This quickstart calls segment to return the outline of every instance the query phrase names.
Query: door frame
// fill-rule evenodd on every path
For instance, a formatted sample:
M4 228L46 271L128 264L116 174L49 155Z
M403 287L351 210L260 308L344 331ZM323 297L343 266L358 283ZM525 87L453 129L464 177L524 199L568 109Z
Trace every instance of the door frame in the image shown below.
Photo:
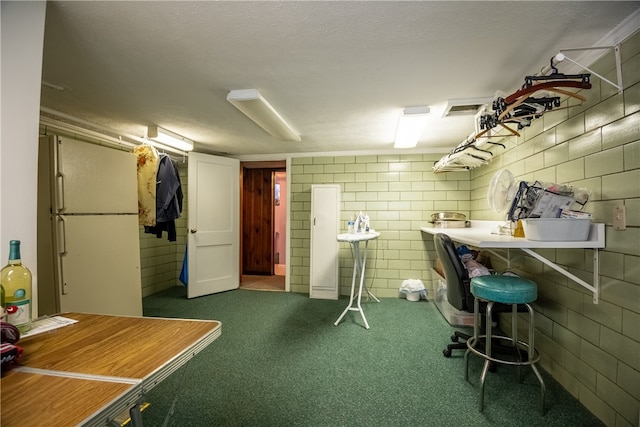
M245 168L264 168L283 169L287 175L288 183L286 190L287 202L286 211L286 238L285 249L286 253L285 260L285 292L290 292L290 237L291 197L290 171L291 169L291 157L284 159L271 160L259 159L255 160L245 159L240 159L240 213L242 216L243 208L243 194L242 194L244 171ZM242 275L243 245L241 237L240 241L239 266L239 280L241 284ZM240 226L240 237L243 233L243 223L242 218L239 218Z

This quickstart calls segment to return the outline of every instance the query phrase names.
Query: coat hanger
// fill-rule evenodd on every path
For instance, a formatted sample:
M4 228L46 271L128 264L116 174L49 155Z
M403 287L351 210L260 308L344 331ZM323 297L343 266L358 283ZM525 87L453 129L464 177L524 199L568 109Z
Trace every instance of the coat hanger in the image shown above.
M490 144L500 146L504 149L506 149L506 146L504 144L496 142L488 141L485 142L488 144Z
M545 91L556 93L570 97L579 100L579 104L558 108L561 103L560 97L547 97L543 98L523 97L509 105L502 111L498 117L499 120L508 121L510 113L522 105L539 103L544 107L542 111L526 114L526 113L518 115L519 118L539 118L544 113L552 110L557 111L557 110L566 109L581 105L582 103L586 101L586 97L578 93L565 90L558 88L547 88Z
M144 151L150 151L155 158L158 159L159 157L158 151L157 151L156 147L152 144L146 139L144 139L141 144L133 148L134 153L139 154L141 153L137 152L136 153L136 148L139 147L143 147L148 149Z
M499 120L503 120L508 117L510 113L522 105L528 105L537 110L539 109L535 105L541 106L542 110L540 113L551 110L554 107L559 107L561 103L560 101L560 97L541 97L537 98L529 96L524 96L511 104L502 103L503 109L498 118Z
M486 135L490 131L496 127L487 128L476 134L475 138L477 139L481 138L498 137L520 136L520 133L506 125L502 122L495 124L508 131L508 134L494 133L490 135Z
M523 96L531 94L541 90L545 90L556 91L560 88L568 88L589 89L593 86L588 82L566 80L568 81L549 81L532 85L527 87L525 87L504 98L506 104L511 104Z
M564 81L573 80L577 80L584 84L590 84L590 74L586 73L582 74L564 74L559 72L558 68L553 65L553 56L550 60L550 74L526 76L524 85L525 87L533 85L535 81L556 81L560 80Z
M493 153L487 150L482 149L477 147L474 141L464 143L464 144L460 145L452 150L451 154L455 154L465 152L467 152L463 154L468 154L474 158L481 159L487 161L493 157Z
M485 164L490 160L475 154L467 152L456 152L449 155L449 159L454 163L472 168Z
M557 88L550 88L549 91L561 94L570 97L578 99L582 102L581 103L586 101L586 97L575 92L567 91Z

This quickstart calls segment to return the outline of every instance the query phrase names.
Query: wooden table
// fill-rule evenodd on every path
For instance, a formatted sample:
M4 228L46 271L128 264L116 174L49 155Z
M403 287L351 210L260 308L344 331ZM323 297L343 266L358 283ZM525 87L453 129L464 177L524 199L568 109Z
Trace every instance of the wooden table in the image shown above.
M222 323L216 321L114 316L73 313L63 313L64 317L75 319L79 322L55 330L24 338L18 344L25 350L18 366L5 373L1 380L1 422L2 427L51 425L60 426L73 425L104 426L125 410L130 410L133 425L141 425L139 406L142 396L220 336Z

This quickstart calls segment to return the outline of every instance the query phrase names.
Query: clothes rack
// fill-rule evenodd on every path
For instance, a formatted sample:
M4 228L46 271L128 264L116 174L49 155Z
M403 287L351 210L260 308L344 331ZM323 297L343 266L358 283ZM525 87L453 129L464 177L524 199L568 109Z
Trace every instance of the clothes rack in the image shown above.
M499 147L506 148L504 144L496 143L495 138L502 139L520 135L518 131L530 125L532 120L540 118L547 112L580 105L587 100L579 91L591 89L590 77L592 74L616 88L620 94L623 90L620 51L620 45L585 48L562 49L550 59L548 64L541 68L539 73L525 77L523 87L506 96L496 96L492 103L483 105L475 117L476 130L447 154L434 164L433 172L466 171L490 162L494 153L487 149L479 149L484 143L492 144L492 149ZM568 57L567 52L587 51L613 51L615 57L617 82L613 82L574 59ZM556 66L564 61L566 61L589 73L573 74L561 74ZM569 104L568 99L572 99L578 103ZM518 126L516 131L510 125Z

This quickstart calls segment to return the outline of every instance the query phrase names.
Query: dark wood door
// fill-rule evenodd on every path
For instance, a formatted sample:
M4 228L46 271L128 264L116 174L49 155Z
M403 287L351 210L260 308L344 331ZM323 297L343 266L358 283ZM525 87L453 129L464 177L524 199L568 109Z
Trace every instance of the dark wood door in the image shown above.
M274 198L273 169L253 169L245 168L243 172L243 180L242 227L243 232L242 241L242 274L273 275L273 204Z

